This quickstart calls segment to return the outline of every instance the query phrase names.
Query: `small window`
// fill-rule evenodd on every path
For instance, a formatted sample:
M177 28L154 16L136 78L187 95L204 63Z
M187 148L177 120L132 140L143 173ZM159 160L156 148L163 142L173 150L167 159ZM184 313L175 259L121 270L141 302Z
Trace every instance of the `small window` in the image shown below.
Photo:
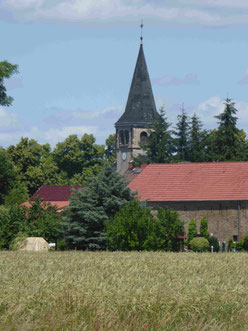
M141 132L140 137L140 143L141 145L145 145L147 142L148 137L147 132Z
M236 242L237 242L238 239L237 235L233 235L233 241Z
M125 142L127 146L129 143L129 131L127 130L125 130Z
M120 142L123 146L125 144L125 140L124 133L121 129L120 134Z

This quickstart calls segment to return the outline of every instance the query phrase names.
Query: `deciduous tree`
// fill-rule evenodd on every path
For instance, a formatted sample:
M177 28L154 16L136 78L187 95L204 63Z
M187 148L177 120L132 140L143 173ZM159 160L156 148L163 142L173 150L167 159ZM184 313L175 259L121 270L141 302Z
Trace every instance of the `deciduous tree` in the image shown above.
M13 74L18 73L18 66L12 64L7 61L3 61L1 62L0 63L0 105L5 106L9 106L12 104L13 98L7 95L7 91L5 86L4 85L4 79L6 79L10 78Z

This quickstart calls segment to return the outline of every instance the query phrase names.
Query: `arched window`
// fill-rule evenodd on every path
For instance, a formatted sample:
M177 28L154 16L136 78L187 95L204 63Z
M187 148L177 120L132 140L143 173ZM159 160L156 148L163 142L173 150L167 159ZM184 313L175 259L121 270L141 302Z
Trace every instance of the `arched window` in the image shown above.
M145 145L147 142L148 137L147 132L141 132L140 137L140 143L141 145Z
M129 131L127 130L125 130L125 142L127 146L129 143Z
M125 145L125 140L124 133L121 129L120 134L120 143L123 145Z

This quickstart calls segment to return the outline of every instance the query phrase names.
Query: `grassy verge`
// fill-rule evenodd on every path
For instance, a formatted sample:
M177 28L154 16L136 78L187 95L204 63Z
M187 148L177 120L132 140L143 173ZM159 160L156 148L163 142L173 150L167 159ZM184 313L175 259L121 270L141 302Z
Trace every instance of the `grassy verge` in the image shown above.
M41 253L19 252L0 252L0 330L134 330L248 330L248 297L247 293L248 285L248 255L244 253L236 254L200 254L143 252L145 253L75 252L59 252Z

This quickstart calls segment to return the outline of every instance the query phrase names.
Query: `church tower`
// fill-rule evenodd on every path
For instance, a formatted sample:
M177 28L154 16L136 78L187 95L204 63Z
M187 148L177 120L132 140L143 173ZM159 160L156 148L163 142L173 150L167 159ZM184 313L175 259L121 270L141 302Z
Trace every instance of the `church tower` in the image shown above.
M153 94L143 49L143 38L141 34L141 40L140 47L136 64L130 89L126 106L125 111L118 121L115 123L116 131L116 149L117 171L122 174L128 169L129 162L136 156L144 153L141 146L146 142L149 133L149 129L151 129L153 120L157 118L158 114L156 108ZM141 30L143 26L141 23Z

